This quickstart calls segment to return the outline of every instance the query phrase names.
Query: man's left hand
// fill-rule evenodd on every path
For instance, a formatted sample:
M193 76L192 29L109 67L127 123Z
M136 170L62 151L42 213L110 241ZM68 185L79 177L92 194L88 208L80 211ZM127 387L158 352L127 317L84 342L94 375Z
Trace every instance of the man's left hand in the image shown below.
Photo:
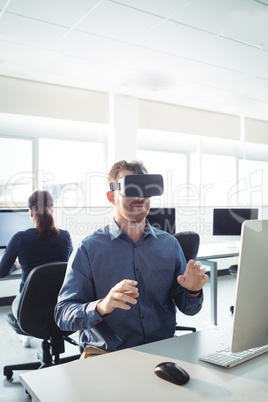
M177 280L180 285L188 290L193 291L197 291L201 290L204 285L207 281L209 277L205 273L204 269L202 267L201 269L201 264L200 262L196 262L193 260L189 260L189 261L186 267L184 274L177 277Z

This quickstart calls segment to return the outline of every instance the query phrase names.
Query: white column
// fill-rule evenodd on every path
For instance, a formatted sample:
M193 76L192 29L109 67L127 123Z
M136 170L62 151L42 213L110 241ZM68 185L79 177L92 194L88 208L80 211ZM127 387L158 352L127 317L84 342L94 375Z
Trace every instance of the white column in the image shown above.
M129 162L137 157L137 138L138 116L138 102L137 98L123 95L111 94L110 97L110 129L108 135L108 152L107 156L108 166L108 170L116 162L123 159Z

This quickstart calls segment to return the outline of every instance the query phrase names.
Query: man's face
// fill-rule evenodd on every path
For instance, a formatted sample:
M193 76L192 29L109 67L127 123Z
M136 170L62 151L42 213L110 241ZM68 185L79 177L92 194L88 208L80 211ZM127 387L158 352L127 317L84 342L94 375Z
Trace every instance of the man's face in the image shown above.
M114 191L114 202L116 209L116 216L125 220L133 222L140 222L148 215L150 208L150 198L139 198L125 197L121 195L119 191ZM126 170L122 170L120 173L119 178L129 175L135 174L135 172Z

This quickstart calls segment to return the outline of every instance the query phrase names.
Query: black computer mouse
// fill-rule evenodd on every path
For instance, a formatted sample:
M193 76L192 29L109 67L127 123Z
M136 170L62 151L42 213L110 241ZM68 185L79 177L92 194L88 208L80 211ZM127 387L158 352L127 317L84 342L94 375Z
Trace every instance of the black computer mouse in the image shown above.
M175 363L171 362L165 362L161 363L156 366L154 371L157 376L165 380L173 383L177 385L183 385L187 383L189 381L190 377L188 373L181 367Z

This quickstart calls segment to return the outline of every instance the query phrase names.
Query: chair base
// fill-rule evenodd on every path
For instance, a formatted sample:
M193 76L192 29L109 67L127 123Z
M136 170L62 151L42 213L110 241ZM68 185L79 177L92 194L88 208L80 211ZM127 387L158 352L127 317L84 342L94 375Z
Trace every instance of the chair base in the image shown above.
M40 361L36 362L33 362L18 364L4 366L3 370L3 374L7 379L11 379L13 375L13 371L23 371L40 369L52 366L57 364L53 362L51 364L47 364L43 363ZM75 355L67 357L60 359L58 364L61 364L77 360L80 358L80 353L79 355Z
M18 364L4 366L3 370L3 374L7 379L11 379L13 375L13 371L16 370L35 370L40 368L41 364L40 360L39 362L33 362Z
M178 330L187 331L196 332L196 328L195 327L183 326L176 326L176 331Z
M238 265L233 265L229 267L229 273L232 275L237 275L238 267Z
M18 370L32 370L41 369L47 367L64 363L80 359L81 354L74 355L63 358L59 358L60 354L64 352L64 339L55 342L51 341L43 340L41 345L41 349L38 353L38 357L39 361L19 364L16 364L4 366L3 371L4 376L8 379L12 378L13 374L13 371Z

